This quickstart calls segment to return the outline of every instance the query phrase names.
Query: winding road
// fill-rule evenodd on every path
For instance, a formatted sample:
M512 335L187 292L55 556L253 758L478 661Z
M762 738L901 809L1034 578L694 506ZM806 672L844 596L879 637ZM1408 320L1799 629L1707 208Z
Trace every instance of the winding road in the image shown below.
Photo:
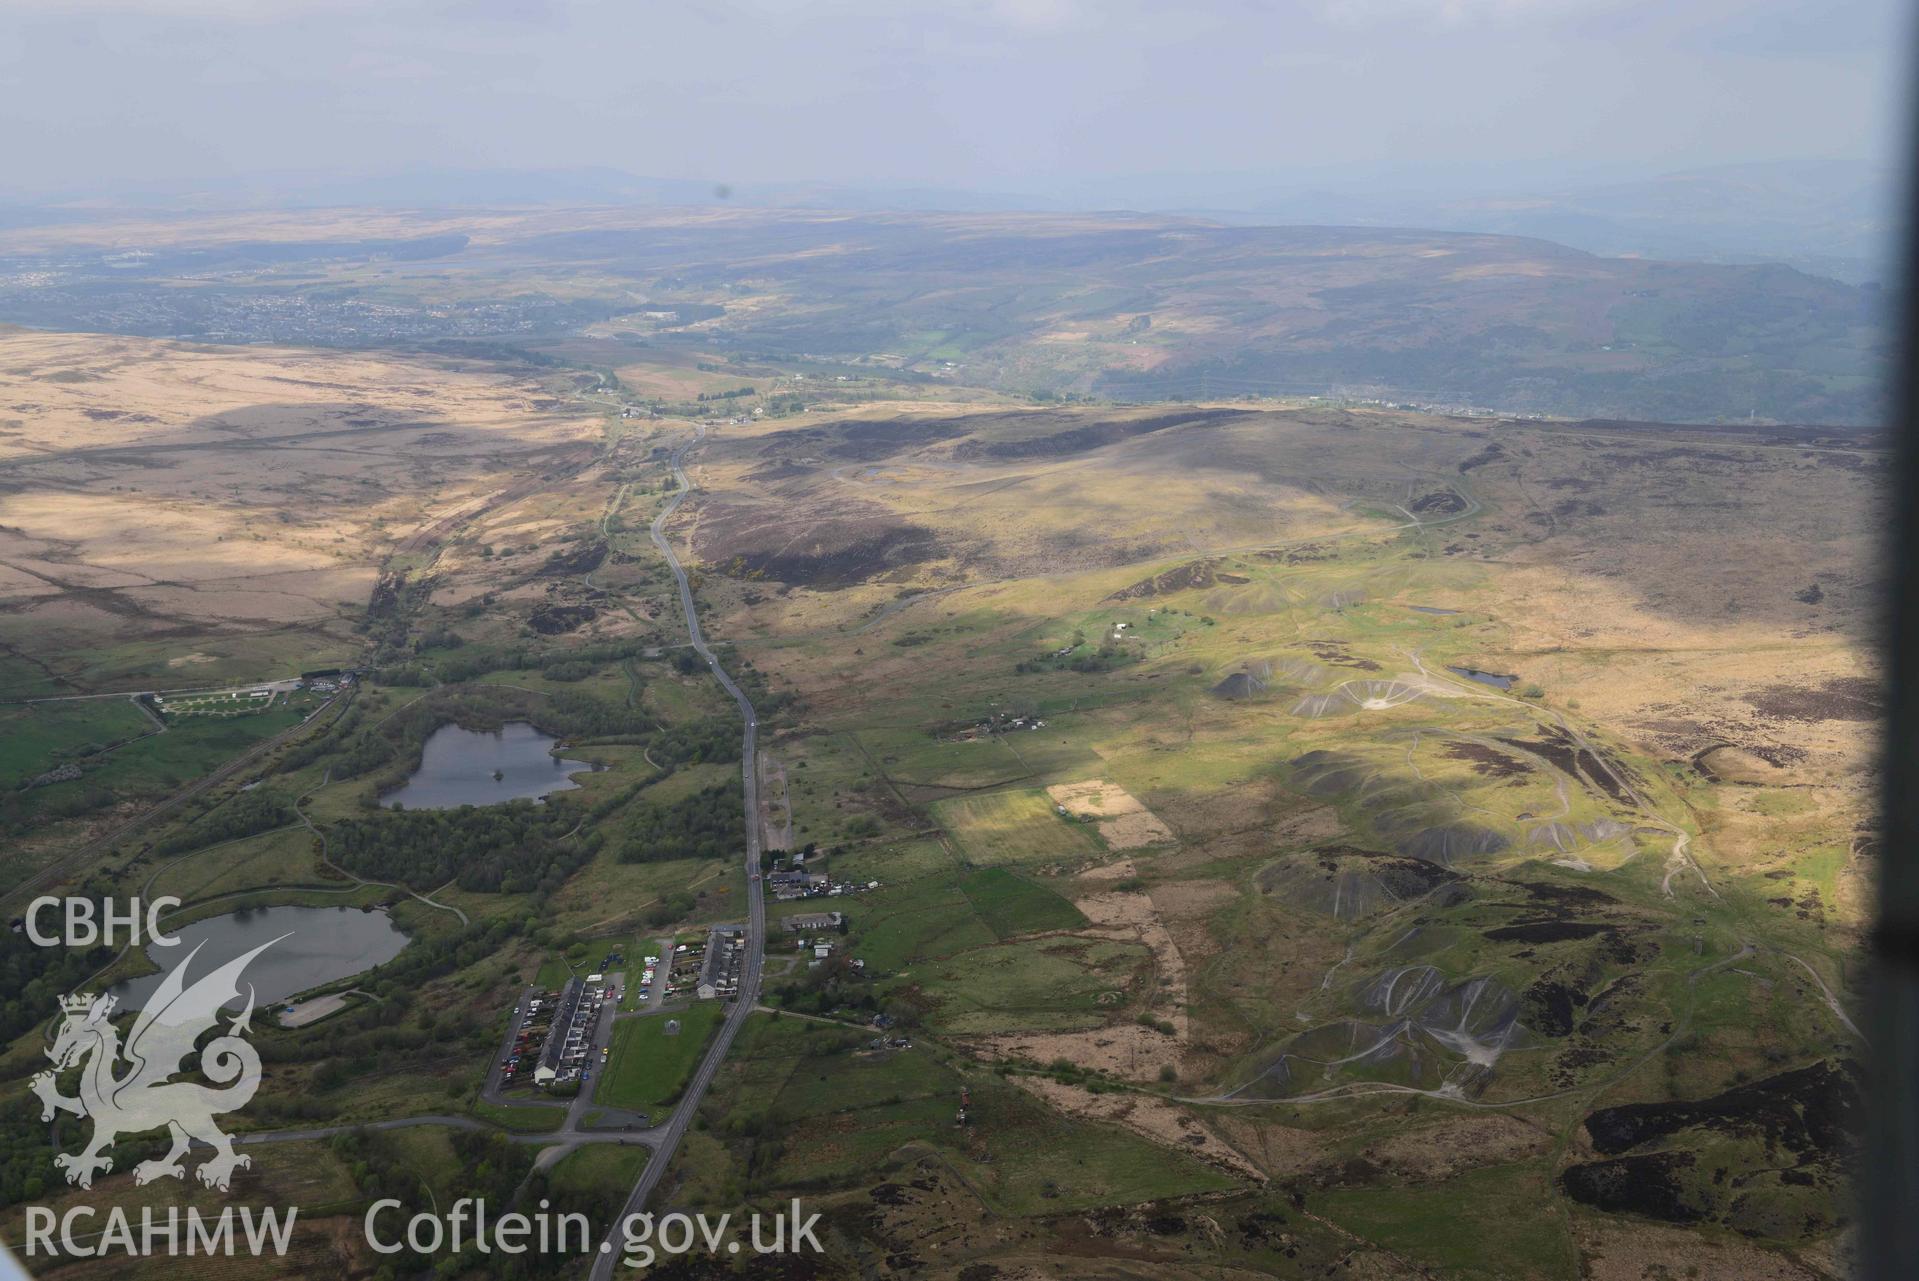
M746 821L745 866L749 905L745 954L737 996L670 1118L645 1136L654 1152L604 1239L590 1274L594 1281L608 1281L613 1276L622 1239L621 1223L641 1211L675 1154L735 1037L758 1003L762 978L765 926L764 898L753 878L760 865L761 843L758 821L757 714L746 694L719 662L703 636L689 577L664 532L667 522L694 487L683 466L686 455L704 439L704 428L696 426L694 439L676 448L671 460L678 491L653 520L649 534L674 574L692 646L739 708L743 718L742 769Z
M744 863L749 891L746 951L738 994L669 1119L648 1129L593 1131L583 1125L583 1106L569 1107L563 1125L555 1131L507 1136L514 1142L559 1146L566 1152L589 1142L647 1146L653 1153L604 1239L590 1275L598 1281L608 1281L620 1257L621 1226L629 1216L641 1212L677 1151L738 1032L757 1007L762 983L765 930L764 899L752 877L759 867L761 848L759 824L749 819L746 825ZM675 450L671 460L678 491L651 523L650 536L674 574L692 646L739 708L743 718L742 763L745 813L753 817L758 811L757 747L758 715L741 687L724 669L703 636L688 575L665 535L665 525L694 486L683 468L686 455L704 439L704 428L696 426L695 437ZM425 1125L494 1132L496 1127L466 1116L426 1115L363 1123L255 1133L235 1137L237 1143L254 1145L325 1138L357 1129L385 1130Z

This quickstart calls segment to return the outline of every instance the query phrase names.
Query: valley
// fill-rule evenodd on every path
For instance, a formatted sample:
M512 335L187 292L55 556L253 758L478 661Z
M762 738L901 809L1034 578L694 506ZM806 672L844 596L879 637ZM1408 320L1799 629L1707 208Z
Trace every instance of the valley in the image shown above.
M732 385L725 355L571 340L559 355L253 348L17 332L0 335L5 397L28 406L0 456L9 885L179 896L178 925L256 909L378 908L410 941L394 958L302 992L315 1018L261 1027L263 1089L237 1125L260 1139L240 1195L303 1205L295 1268L373 1274L350 1217L376 1191L423 1203L479 1164L501 1200L543 1195L605 1223L624 1205L768 1210L797 1195L824 1215L828 1274L1635 1276L1650 1244L1676 1276L1843 1276L1849 1264L1848 1136L1858 1108L1858 987L1876 846L1870 764L1883 703L1873 645L1887 440L1862 428L1466 416L1297 399L1058 404L886 375L790 412L777 400L816 375L791 360L719 409L663 401ZM517 1000L589 975L637 984L642 959L743 923L748 945L736 1001L621 991L602 1030L670 1016L711 1037L664 1086L608 1059L618 1098L663 1100L641 1121L581 1081L569 1103L488 1085ZM573 785L463 809L388 805L445 727L556 740ZM6 1074L36 1072L53 995L142 976L136 952L35 952L14 938ZM1 1230L14 1239L21 1199L63 1205L35 1102L14 1089ZM195 1184L136 1188L123 1160L91 1190L118 1203L207 1201ZM232 715L185 691L157 706L136 694L289 684Z

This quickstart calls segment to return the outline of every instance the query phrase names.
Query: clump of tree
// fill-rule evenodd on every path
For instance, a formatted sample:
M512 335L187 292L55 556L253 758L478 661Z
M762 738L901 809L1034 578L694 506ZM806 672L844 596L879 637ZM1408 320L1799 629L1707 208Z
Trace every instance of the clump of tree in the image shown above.
M285 773L290 773L311 764L340 749L361 727L365 714L364 706L359 701L349 705L320 733L297 743L281 755L278 768Z
M548 650L528 645L492 646L466 643L456 651L436 654L432 660L434 672L443 683L455 684L476 679L491 672L507 670L538 670L549 673L553 666L580 663L598 666L641 656L649 644L642 639Z
M348 870L369 879L396 881L422 890L453 882L469 892L552 893L599 849L605 837L599 832L575 833L581 817L569 807L521 800L483 807L464 806L453 810L395 812L375 818L348 818L328 830L328 844L333 860Z
M389 1208L380 1221L381 1235L400 1239L413 1216L441 1211L416 1153L396 1132L358 1129L328 1140L332 1153L348 1170L365 1204L391 1199L400 1205ZM460 1173L460 1194L476 1197L490 1207L511 1205L521 1182L531 1172L534 1150L499 1133L453 1130L447 1136ZM449 1239L430 1255L410 1254L411 1261L404 1273L387 1273L383 1275L453 1275L468 1270L463 1264L471 1257L471 1241L463 1242L464 1254L455 1252ZM491 1275L538 1275L523 1269ZM521 1258L539 1259L537 1250ZM563 1262L566 1256L555 1254L554 1260Z
M823 1016L838 1011L855 1011L868 1015L882 1012L882 1006L871 982L852 966L844 953L839 953L818 966L806 968L796 980L774 990L778 1008ZM918 1022L918 1012L909 1003L893 1002L884 1009L898 1025L908 1026Z
M1133 658L1109 638L1093 650L1085 650L1086 636L1083 630L1076 629L1069 643L1062 652L1048 651L1017 663L1016 671L1022 674L1038 672L1066 670L1089 674L1110 671Z
M740 759L742 742L738 724L733 719L716 717L667 727L649 744L648 753L655 762L667 766L690 764L733 762Z
M692 914L697 904L696 896L690 892L682 890L666 895L647 910L644 919L649 926L660 927L681 921Z
M9 1043L28 1028L45 1020L57 1010L56 997L68 993L112 959L114 949L102 946L71 948L61 945L41 948L22 931L0 931L0 991L8 995L0 1007L0 1039ZM91 884L74 895L93 900L97 921L104 895L115 891ZM37 923L43 933L59 934L62 928L53 911L45 911Z
M416 653L437 649L454 650L464 647L465 641L462 636L448 628L441 626L431 628L422 633L415 641L413 647Z
M745 836L744 792L739 781L709 787L672 803L644 805L629 822L619 849L620 862L633 863L728 856L743 847Z
M542 729L573 739L645 733L653 728L654 722L643 711L597 698L582 691L567 690L553 692L542 707L530 707L526 717Z
M298 820L293 807L285 796L273 791L255 790L236 793L230 800L202 816L180 831L156 843L153 848L154 853L164 856L176 855L286 826Z

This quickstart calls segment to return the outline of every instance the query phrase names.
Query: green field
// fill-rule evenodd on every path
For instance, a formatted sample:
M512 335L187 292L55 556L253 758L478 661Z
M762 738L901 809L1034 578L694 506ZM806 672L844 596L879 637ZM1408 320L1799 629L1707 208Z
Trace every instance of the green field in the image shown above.
M603 1143L584 1146L562 1158L551 1170L550 1185L556 1191L581 1195L604 1195L628 1188L636 1181L651 1155L644 1146Z
M615 1026L610 1059L604 1064L604 1076L596 1078L594 1100L602 1105L637 1110L654 1110L675 1100L698 1061L709 1035L721 1020L722 1005L716 1001L698 1003L673 1013L624 1019ZM666 1024L675 1019L682 1025L678 1035L666 1036Z
M861 743L872 758L895 780L908 783L935 784L948 787L984 787L1020 780L1033 772L1006 744L1001 736L985 736L963 740L936 737L920 729L870 730L858 735Z
M1564 1208L1550 1205L1551 1179L1546 1170L1528 1166L1486 1167L1442 1181L1423 1185L1336 1189L1315 1200L1318 1212L1340 1226L1441 1270L1449 1277L1497 1279L1578 1275L1579 1269Z
M478 678L481 683L511 686L547 694L572 691L592 695L610 703L625 704L630 687L624 668L618 663L608 663L595 667L587 678L577 681L559 681L550 679L537 669L505 669L486 673Z
M1116 1128L1094 1123L1071 1121L1010 1084L975 1087L972 1128L986 1148L983 1161L969 1152L956 1155L953 1162L995 1208L1006 1214L1039 1215L1106 1205L1134 1205L1165 1198L1226 1190L1237 1186L1235 1180L1211 1167Z
M917 969L913 977L937 1007L930 1020L945 1030L964 1035L1023 1030L1065 1031L1097 1027L1108 1021L1108 1012L1124 1005L1134 980L1151 959L1148 950L1137 944L1071 937L996 944L967 951Z
M651 912L677 893L699 894L700 911L717 916L728 912L727 904L737 904L745 876L734 858L709 860L687 859L640 863L620 863L614 848L607 848L563 886L549 902L554 924L595 938L612 932L646 932L655 928L645 922ZM663 934L678 922L669 920L658 927Z
M970 874L960 882L960 888L977 913L1001 941L1016 935L1044 931L1074 929L1087 924L1085 917L1067 900L1055 892L999 867L987 867Z
M942 975L966 955L1022 934L1080 928L1087 921L1061 894L1005 868L983 868L952 879L940 873L951 871L951 861L935 842L918 842L890 854L918 874L910 879L886 879L887 854L877 851L860 867L882 880L882 889L861 896L847 907L853 951L878 976L912 975L916 981L929 981L927 966L938 961Z
M22 698L94 692L151 690L187 686L214 688L275 680L305 669L351 664L360 648L356 639L329 634L325 627L299 624L237 636L216 636L205 630L188 637L170 628L146 637L102 638L96 634L50 645L44 626L28 613L0 614L0 647L32 658L0 657L0 698ZM211 661L178 662L190 652Z
M890 779L904 785L974 789L1021 782L1060 781L1096 767L1099 758L1084 745L1060 734L1058 726L1050 725L1046 731L1014 731L965 739L938 736L918 728L864 730L858 734L859 743Z
M640 705L643 710L665 724L680 724L694 722L710 716L728 714L733 708L723 694L703 674L685 678L675 673L662 671L645 685Z
M120 796L135 797L166 793L213 770L263 740L300 723L305 713L278 706L267 711L229 718L187 718L169 727L167 733L141 738L108 755L101 765L76 782L54 784L35 791L51 796L87 786L105 788Z
M548 990L559 990L574 974L574 970L569 966L565 957L555 954L546 957L542 962L534 978L535 985Z
M972 1072L931 1047L875 1054L865 1049L865 1034L795 1019L757 1016L748 1021L705 1109L721 1135L754 1134L768 1118L780 1117L778 1156L765 1178L771 1187L816 1188L859 1185L903 1150L931 1148L959 1169L996 1211L1012 1214L1048 1213L1229 1189L1234 1181L1190 1159L1111 1127L1070 1122L1016 1086L995 1076ZM961 1085L968 1087L972 1100L970 1125L955 1125Z
M556 1129L564 1118L565 1110L561 1106L496 1105L476 1100L470 1107L475 1116L498 1125L510 1131L525 1133L544 1133Z
M967 859L977 865L1028 864L1095 858L1105 849L1089 829L1059 816L1044 791L1027 791L1005 791L947 799L932 806L934 815L949 831Z
M992 943L997 938L956 886L932 877L908 883L891 885L862 897L850 915L854 953L879 974L901 973L921 961Z
M12 788L68 762L81 760L109 746L154 731L156 725L127 699L97 699L0 707L0 788Z
M885 886L892 886L927 877L948 875L956 870L957 864L944 845L936 840L919 840L896 844L868 845L838 855L832 865L835 873L855 882L878 880Z
M173 895L186 903L242 890L289 886L345 888L351 883L328 876L314 853L315 839L304 827L293 826L201 849L169 860L152 885L155 895Z

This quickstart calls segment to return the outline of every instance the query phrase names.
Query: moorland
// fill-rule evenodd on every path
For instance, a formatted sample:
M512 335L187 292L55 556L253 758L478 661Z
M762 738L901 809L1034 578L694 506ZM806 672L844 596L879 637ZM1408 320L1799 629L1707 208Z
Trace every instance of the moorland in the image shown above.
M0 332L0 815L9 916L35 891L178 897L177 925L277 906L380 910L409 938L392 961L301 994L306 1014L256 1027L266 1070L234 1196L303 1207L293 1253L258 1275L377 1274L353 1223L372 1198L543 1197L605 1219L648 1163L637 1113L686 1109L687 1134L661 1151L657 1204L725 1211L804 1199L825 1214L823 1275L1090 1276L1842 1277L1849 1267L1847 1152L1858 1106L1857 981L1876 843L1869 765L1882 702L1872 645L1888 445L1839 375L1767 375L1786 403L1834 410L1654 424L1652 402L1552 418L1383 406L1365 396L1092 398L1127 360L1176 378L1234 326L1188 255L1224 255L1223 232L1144 225L963 234L923 221L721 216L629 229L520 213L447 222L375 213L201 224L107 292L60 283L48 297L127 307L143 271L176 273L176 305L259 308L255 346L101 333ZM693 1072L718 1007L690 999L620 1003L600 1092L566 1101L497 1086L494 1064L521 991L708 938L797 853L840 886L838 927L784 928L822 902L770 899L765 987L706 1089ZM4 935L2 1234L15 1241L23 1205L216 1203L214 1192L131 1174L164 1140L130 1137L90 1190L66 1186L50 1157L75 1145L28 1093L57 996L151 971L138 949L43 949ZM1663 269L1497 244L1382 238L1342 320L1354 358L1425 338L1365 336L1401 300L1470 256L1505 293L1497 314L1610 316ZM388 807L436 730L525 722L590 769L544 799L441 811ZM516 296L584 308L564 332L421 332L377 344L272 329L284 300L517 325L468 259L547 264ZM948 244L946 316L973 293L1019 323L922 335L882 269L856 290L827 259L927 260L926 237ZM744 761L738 709L696 651L655 528L680 559L707 642L757 711L758 756ZM1813 281L1798 312L1824 354L1862 352L1856 296ZM14 255L79 262L99 225L8 232ZM1049 292L1033 254L1082 253L1072 290ZM1294 240L1328 271L1353 272L1351 239ZM1712 268L1720 287L1781 297L1760 269ZM612 261L644 242L659 262L614 292ZM1659 395L1666 363L1640 348L1629 384ZM1269 295L1248 335L1295 343ZM1040 365L1063 380L1038 396L1004 388ZM1108 268L1153 296L1084 293ZM750 874L739 856L752 829L768 855Z

